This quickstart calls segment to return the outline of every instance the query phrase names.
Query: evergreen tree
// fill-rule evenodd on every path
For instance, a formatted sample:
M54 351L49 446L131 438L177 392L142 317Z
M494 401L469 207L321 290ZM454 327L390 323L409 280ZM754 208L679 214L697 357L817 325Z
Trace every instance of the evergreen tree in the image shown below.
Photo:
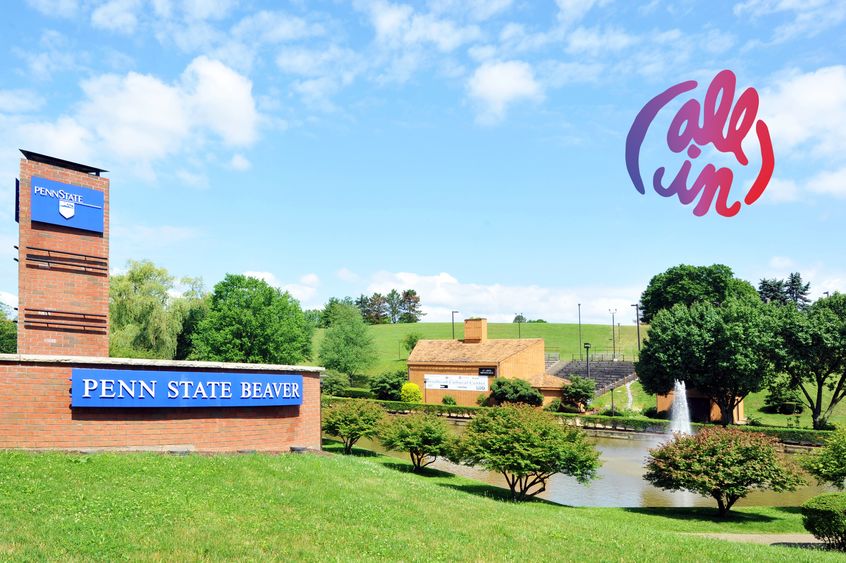
M800 272L795 272L790 274L784 284L785 288L785 293L788 300L792 302L801 310L806 308L810 301L808 295L810 287L810 283L803 283Z
M785 304L789 301L786 291L784 280L780 280L775 278L771 279L765 279L760 280L758 288L758 292L762 301L766 303Z
M401 313L399 319L399 323L414 323L419 321L424 314L421 309L420 298L416 291L412 289L407 289L402 292L401 301Z
M403 302L400 293L395 289L393 289L387 294L386 299L387 312L390 323L395 324L399 322L402 311Z

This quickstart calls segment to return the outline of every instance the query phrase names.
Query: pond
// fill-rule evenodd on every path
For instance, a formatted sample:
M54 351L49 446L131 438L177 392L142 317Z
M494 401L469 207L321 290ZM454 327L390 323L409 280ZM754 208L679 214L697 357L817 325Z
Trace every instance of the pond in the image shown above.
M597 478L586 485L581 485L573 478L559 474L553 476L547 485L547 490L537 496L559 504L574 506L609 507L678 507L715 506L715 500L684 492L671 492L654 487L643 479L645 461L649 449L658 445L663 439L654 436L634 434L631 439L607 437L591 438L600 452L602 465ZM736 506L798 506L811 497L835 489L817 486L815 480L808 478L809 484L791 493L753 492L738 502ZM501 475L472 467L460 466L440 459L429 467L506 488L507 484ZM379 443L371 440L361 440L356 446L399 458L408 459L408 455L400 452L386 452Z

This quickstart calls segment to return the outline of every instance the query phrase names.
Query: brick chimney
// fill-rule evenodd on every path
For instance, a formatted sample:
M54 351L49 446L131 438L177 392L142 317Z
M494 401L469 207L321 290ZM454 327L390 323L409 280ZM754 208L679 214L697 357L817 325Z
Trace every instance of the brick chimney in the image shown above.
M464 343L480 343L487 340L487 320L483 318L474 318L470 319L466 319L464 323Z

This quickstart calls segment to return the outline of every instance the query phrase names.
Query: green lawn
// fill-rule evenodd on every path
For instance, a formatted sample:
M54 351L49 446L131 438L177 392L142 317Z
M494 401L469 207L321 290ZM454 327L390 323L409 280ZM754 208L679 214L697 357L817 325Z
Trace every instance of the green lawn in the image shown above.
M452 323L431 323L424 322L411 324L376 325L368 327L374 338L379 360L367 371L367 375L375 375L389 370L404 369L408 353L402 346L402 340L410 333L415 332L425 339L450 339L452 335ZM530 323L522 323L519 328L521 338L544 338L547 352L559 352L562 359L574 357L578 358L579 352L578 324ZM590 342L592 346L591 353L605 353L610 356L612 351L611 323L607 325L582 325L582 342ZM618 335L617 350L618 356L631 360L637 351L636 326L621 326ZM488 327L490 338L518 338L518 325L514 323L490 323ZM317 354L325 329L317 329L313 341L314 365L318 365ZM455 338L463 338L463 321L455 324ZM642 337L647 333L642 326Z
M661 509L637 510L564 507L542 502L516 504L501 500L503 491L474 481L442 473L410 474L407 463L380 456L255 455L173 456L150 454L100 454L87 456L55 453L6 452L0 452L0 558L5 560L128 559L161 560L279 559L286 560L427 560L732 561L842 561L844 556L818 551L733 543L685 535L692 532L803 532L799 516L794 509L741 508L729 522L716 522L713 510Z

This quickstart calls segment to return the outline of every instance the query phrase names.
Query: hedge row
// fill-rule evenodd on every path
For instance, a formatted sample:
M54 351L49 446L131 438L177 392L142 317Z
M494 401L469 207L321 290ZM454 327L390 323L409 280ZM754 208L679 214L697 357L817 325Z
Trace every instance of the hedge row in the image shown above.
M587 428L616 430L623 431L665 433L669 432L671 421L638 417L620 417L566 413L554 413L568 424ZM782 443L805 445L823 445L834 431L779 427L753 426L742 425L736 427L743 431L758 432L777 437ZM375 400L390 413L422 412L440 415L452 416L471 417L477 412L488 407L448 405ZM324 397L323 401L327 405L334 401L351 400L348 398ZM694 423L693 427L697 429L711 425Z

